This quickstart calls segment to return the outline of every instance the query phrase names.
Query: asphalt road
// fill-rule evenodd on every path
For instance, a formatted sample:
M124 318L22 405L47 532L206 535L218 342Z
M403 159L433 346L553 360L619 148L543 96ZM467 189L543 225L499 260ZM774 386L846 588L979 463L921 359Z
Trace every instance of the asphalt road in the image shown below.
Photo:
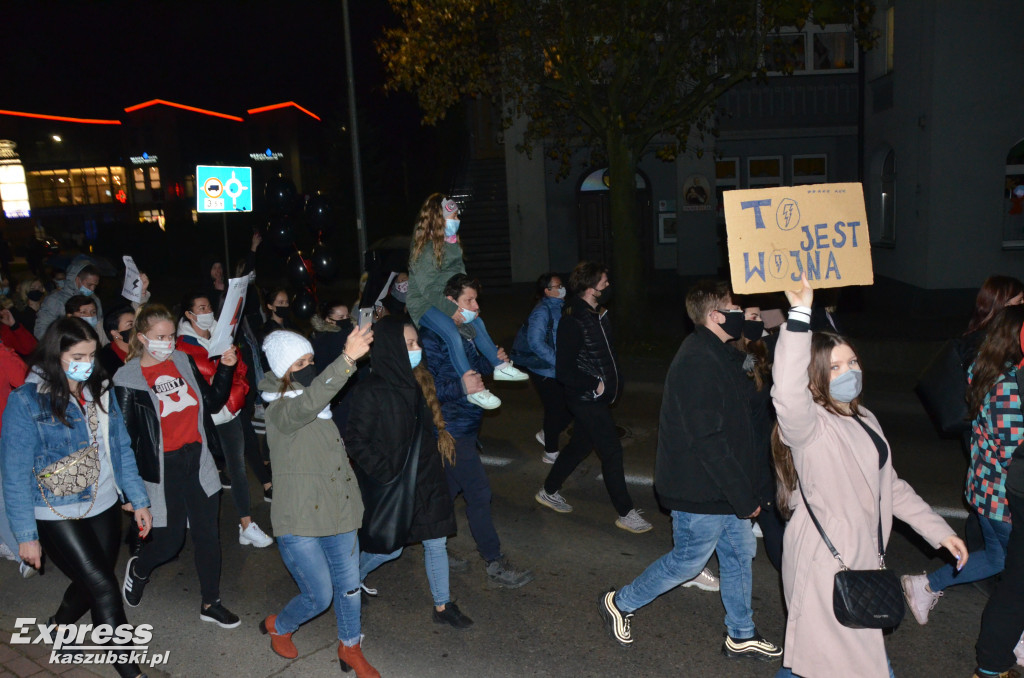
M463 633L433 624L421 547L410 547L402 558L379 569L367 581L381 593L363 608L364 653L384 676L418 677L591 676L773 676L779 665L721 657L724 610L718 595L693 589L674 589L637 613L633 625L636 646L626 651L608 638L596 609L599 592L624 585L671 547L670 521L657 508L650 483L664 363L635 361L626 365L630 386L615 416L626 429L626 469L635 501L655 527L649 534L633 535L614 527L615 514L598 477L600 464L591 456L569 480L562 493L576 510L563 516L540 506L532 498L550 467L540 462L541 448L533 437L540 425L539 403L527 384L497 385L494 389L505 405L485 419L482 438L494 493L494 517L505 550L516 562L535 570L536 581L517 591L490 589L458 502L459 534L449 542L450 551L470 560L470 572L451 575L451 591L460 608L477 623ZM189 544L176 560L156 571L141 606L127 611L130 622L154 625L153 652L170 652L166 673L175 676L337 676L335 619L331 611L304 626L293 636L301 656L289 662L274 654L256 626L265 615L277 611L297 591L274 546L263 550L238 546L233 503L225 497L221 504L224 566L222 580L222 600L244 620L240 629L224 630L198 621L199 592ZM868 404L881 420L892 445L896 469L929 503L955 514L962 510L961 491L966 464L957 443L937 439L910 390L912 370L886 350L876 350L864 381ZM887 638L888 651L897 676L969 676L974 667L974 645L985 597L976 587L967 585L949 589L923 628L910 617ZM56 607L67 580L52 566L44 576L22 581L13 565L0 562L0 642L7 642L16 617L49 617ZM754 562L754 609L759 632L781 643L785 621L779 578L761 551ZM939 567L941 559L904 527L893 534L888 564L900 574ZM253 480L254 518L270 533L269 504L256 503L260 495ZM904 349L916 356L931 346ZM952 518L951 526L962 529L963 518Z

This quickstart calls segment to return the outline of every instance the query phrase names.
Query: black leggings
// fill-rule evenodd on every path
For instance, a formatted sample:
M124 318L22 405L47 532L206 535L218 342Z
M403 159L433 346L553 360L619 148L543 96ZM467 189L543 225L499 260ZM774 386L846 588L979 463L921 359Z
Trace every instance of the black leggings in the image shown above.
M559 452L559 438L561 433L572 421L572 415L568 409L563 386L553 377L545 377L528 370L530 379L537 391L544 409L543 428L545 439L545 451L550 453Z
M226 423L215 425L228 473L231 480L231 494L239 518L251 516L251 510L248 479L245 464L245 438L242 419L239 415Z
M166 527L154 527L134 566L135 573L147 579L154 569L172 559L184 545L187 523L192 535L195 565L200 584L203 604L213 604L219 600L219 583L221 571L221 557L218 520L219 492L208 497L200 482L199 475L201 444L191 443L177 450L164 453L164 496L166 504Z
M237 417L240 421L242 426L245 444L245 456L259 483L265 485L272 482L270 467L265 462L264 453L259 438L253 428L249 408L243 408Z
M119 504L115 504L97 515L79 520L36 521L41 545L49 558L71 581L54 616L55 624L75 624L87 611L91 611L91 620L94 625L108 624L114 628L127 623L119 585L114 572L119 551L121 521ZM114 664L119 676L132 678L141 672L135 664Z

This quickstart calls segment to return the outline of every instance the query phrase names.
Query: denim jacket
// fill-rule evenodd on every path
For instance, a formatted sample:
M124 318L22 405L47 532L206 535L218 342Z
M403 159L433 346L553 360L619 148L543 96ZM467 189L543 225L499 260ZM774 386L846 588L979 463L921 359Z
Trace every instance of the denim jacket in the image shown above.
M45 387L38 380L33 380L12 392L3 415L3 428L0 437L0 468L8 521L18 543L38 540L34 507L45 507L47 500L53 507L91 501L96 485L91 485L80 493L66 496L55 496L45 489L45 502L34 474L50 464L90 444L90 435L85 416L75 402L70 401L65 414L72 427L64 426L51 413ZM136 508L150 507L150 502L143 483L138 474L135 459L117 402L108 390L100 399L104 408L97 407L99 422L98 435L106 435L115 484L120 494ZM100 463L108 463L105 456Z
M515 364L528 369L540 376L553 378L555 374L555 349L558 324L561 318L564 300L559 298L543 297L535 306L527 320L517 334L514 341L512 359Z

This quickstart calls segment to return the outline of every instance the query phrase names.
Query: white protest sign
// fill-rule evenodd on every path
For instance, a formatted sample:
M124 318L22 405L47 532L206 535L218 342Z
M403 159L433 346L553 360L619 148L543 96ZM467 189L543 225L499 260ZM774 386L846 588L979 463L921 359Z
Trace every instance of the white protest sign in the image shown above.
M141 303L142 299L142 290L140 273L137 266L130 255L122 257L125 267L125 277L121 295L125 298L132 302Z
M873 277L868 227L861 183L840 183L729 191L723 193L728 239L729 259L733 291L740 294L770 292L795 289L803 272L813 288L819 288L873 284Z
M232 345L238 326L241 320L249 280L249 276L238 278L233 278L228 281L224 304L211 338L208 353L210 357L219 356Z

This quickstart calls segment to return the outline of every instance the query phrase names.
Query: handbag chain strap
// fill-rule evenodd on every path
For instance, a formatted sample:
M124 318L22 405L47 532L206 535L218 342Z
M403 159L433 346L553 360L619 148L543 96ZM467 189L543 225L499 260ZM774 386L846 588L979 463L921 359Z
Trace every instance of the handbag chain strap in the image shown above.
M798 479L798 487L810 518L815 526L832 555L839 563L844 571L851 569L845 564L840 555L828 537L813 511L802 488L802 484ZM879 569L886 569L881 522L881 507L879 504L879 519L877 528Z
M36 479L37 485L44 502L51 511L63 520L79 520L89 515L94 507L98 492L99 479L98 476L93 488L92 498L89 507L83 515L76 518L64 515L57 510L48 500L41 483L33 468L33 474ZM86 417L92 445L97 446L97 466L101 464L100 456L98 453L98 417L95 404L91 401L86 403Z

